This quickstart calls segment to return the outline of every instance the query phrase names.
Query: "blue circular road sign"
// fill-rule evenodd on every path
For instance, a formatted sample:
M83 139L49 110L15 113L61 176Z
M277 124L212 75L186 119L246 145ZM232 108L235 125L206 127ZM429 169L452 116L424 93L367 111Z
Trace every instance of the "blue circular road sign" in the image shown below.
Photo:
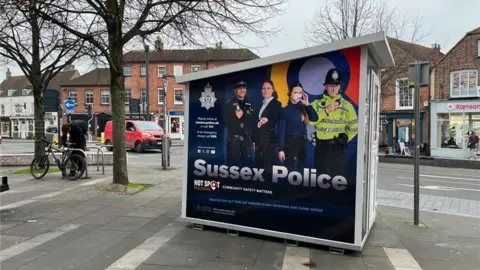
M76 105L74 100L72 100L68 99L64 101L64 105L66 110L74 110L75 106Z

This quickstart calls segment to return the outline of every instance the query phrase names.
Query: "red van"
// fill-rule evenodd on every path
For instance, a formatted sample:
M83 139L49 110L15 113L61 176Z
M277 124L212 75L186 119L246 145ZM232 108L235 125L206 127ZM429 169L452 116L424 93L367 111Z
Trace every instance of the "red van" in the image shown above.
M157 123L149 121L145 121L127 120L125 123L125 135L126 147L134 150L137 152L142 152L149 149L162 149L162 140L164 132L163 130ZM114 145L112 129L112 121L107 121L104 132L104 142L108 151L112 151ZM167 133L167 137L171 143L170 136Z

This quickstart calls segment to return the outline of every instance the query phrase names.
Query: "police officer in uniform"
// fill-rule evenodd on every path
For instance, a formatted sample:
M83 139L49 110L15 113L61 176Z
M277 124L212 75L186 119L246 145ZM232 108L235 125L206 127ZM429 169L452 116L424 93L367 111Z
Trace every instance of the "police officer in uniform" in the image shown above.
M252 135L253 119L253 107L246 99L247 89L247 85L244 81L240 81L235 85L234 96L231 100L226 103L223 109L223 124L227 129L227 165L232 166L249 167L253 165L253 145L251 135Z
M358 119L353 105L343 97L340 91L342 85L341 74L337 69L330 69L327 74L324 83L325 90L322 95L312 102L312 106L318 115L317 121L311 121L310 124L314 126L316 138L315 145L314 163L318 174L327 174L333 177L336 175L343 175L345 172L345 150L347 143L353 139L358 133Z

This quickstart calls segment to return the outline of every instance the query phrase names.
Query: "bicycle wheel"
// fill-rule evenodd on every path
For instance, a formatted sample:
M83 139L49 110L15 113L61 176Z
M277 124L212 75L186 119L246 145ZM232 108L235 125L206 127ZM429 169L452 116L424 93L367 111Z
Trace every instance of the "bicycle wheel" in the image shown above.
M72 181L79 179L83 174L85 170L86 165L86 161L85 158L80 155L76 154L70 154L66 159L63 166L64 170L64 176L68 179Z
M48 155L41 155L43 156L38 156L33 159L31 164L30 167L30 172L33 178L38 179L40 179L44 177L47 173L49 169L49 159Z

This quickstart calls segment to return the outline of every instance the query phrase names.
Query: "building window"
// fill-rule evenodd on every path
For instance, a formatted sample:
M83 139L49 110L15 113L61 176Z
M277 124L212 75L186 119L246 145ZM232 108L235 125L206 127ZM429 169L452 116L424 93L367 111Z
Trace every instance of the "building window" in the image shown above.
M164 89L162 88L158 88L158 104L163 104L164 100L165 92L164 94Z
M132 97L132 93L131 89L127 88L125 88L125 104L129 104Z
M157 66L157 77L162 77L165 73L166 75L166 67L164 66Z
M108 90L102 90L101 93L101 104L104 105L109 105L110 103L110 91Z
M123 67L123 72L124 76L132 76L132 72L131 67Z
M183 89L174 89L174 104L183 104Z
M4 116L5 114L5 105L0 105L0 115Z
M29 90L25 89L24 89L22 91L22 95L26 96L27 94L28 96Z
M480 40L478 40L477 43L477 56L480 57Z
M199 65L192 65L191 68L191 73L192 73L196 72L201 71L201 66Z
M89 90L85 91L85 104L93 104L93 92L94 91Z
M140 69L140 75L142 76L146 76L147 71L146 70L145 66L142 66Z
M142 89L141 90L141 103L146 104L147 100L147 92L145 88L144 88Z
M443 148L456 149L466 149L468 144L468 139L467 132L471 130L478 134L480 131L480 113L442 113L437 115L437 147Z
M181 65L174 65L174 76L179 76L183 75L183 66Z
M408 109L413 109L413 91L409 89L408 78L403 78L405 79L397 79L396 82L396 108L397 110Z
M478 82L478 70L462 70L460 71L456 71L451 73L450 83L451 85L450 97L454 98L459 97L479 97Z
M77 92L74 90L70 90L68 93L68 99L74 100L76 104L77 102Z

